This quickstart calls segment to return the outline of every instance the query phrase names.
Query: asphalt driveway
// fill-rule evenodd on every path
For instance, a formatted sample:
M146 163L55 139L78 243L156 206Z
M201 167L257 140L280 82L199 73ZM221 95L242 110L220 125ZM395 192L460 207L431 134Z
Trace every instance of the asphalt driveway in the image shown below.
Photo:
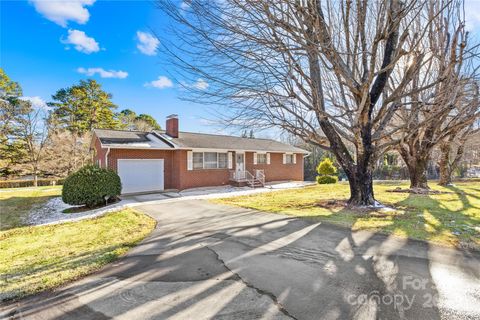
M136 207L159 220L157 229L141 244L120 260L106 267L100 272L50 293L41 294L1 308L4 316L14 318L43 319L240 319L441 319L480 319L480 255L432 246L425 243L365 232L352 232L346 229L290 217L216 205L203 200L182 201Z

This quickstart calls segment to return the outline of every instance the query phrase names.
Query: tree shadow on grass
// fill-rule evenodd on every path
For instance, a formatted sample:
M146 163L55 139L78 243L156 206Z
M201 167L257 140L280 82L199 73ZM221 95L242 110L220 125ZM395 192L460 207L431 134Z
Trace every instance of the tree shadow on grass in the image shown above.
M448 188L455 192L456 199L446 201L437 199L443 195L422 195L410 194L403 200L396 203L395 206L402 209L405 214L396 216L392 219L392 224L388 227L388 231L401 233L410 238L431 241L441 244L449 243L451 245L467 250L471 249L476 250L480 249L479 244L475 242L478 234L474 227L479 224L479 220L464 212L467 210L476 209L478 208L470 202L466 195L461 189L450 187ZM460 209L454 210L448 208L447 204L456 201L460 201L462 205ZM419 209L415 204L420 202L423 209Z
M24 263L19 265L16 265L0 276L1 283L3 288L0 289L0 301L6 301L37 292L48 288L45 283L59 281L59 284L66 281L72 281L81 276L94 271L105 264L113 261L118 258L117 250L133 247L135 245L119 244L85 252L81 254L71 255L59 258L53 259L49 257L44 257L45 261L54 260L53 262L36 261L29 264ZM62 280L59 278L64 271L75 273L83 271L73 278L68 280ZM8 289L11 284L15 285L13 289Z
M480 195L475 195L477 194L470 193L455 186L446 186L446 188L456 193L458 196L463 205L463 210L466 210L471 208L475 208L480 210L480 207L479 207L472 205L468 197L477 198L475 199L480 199ZM472 190L476 191L480 193L480 189L473 189L472 187ZM470 188L466 189L469 190Z

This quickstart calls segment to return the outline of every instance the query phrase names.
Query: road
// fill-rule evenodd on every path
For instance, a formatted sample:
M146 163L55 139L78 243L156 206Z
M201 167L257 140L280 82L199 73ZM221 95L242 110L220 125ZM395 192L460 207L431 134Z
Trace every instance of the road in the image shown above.
M15 319L298 319L480 319L480 254L463 252L431 245L426 243L363 231L359 232L309 220L218 205L202 200L185 200L174 202L137 207L157 219L158 225L152 234L123 258L92 275L51 292L37 295L3 307L3 315Z

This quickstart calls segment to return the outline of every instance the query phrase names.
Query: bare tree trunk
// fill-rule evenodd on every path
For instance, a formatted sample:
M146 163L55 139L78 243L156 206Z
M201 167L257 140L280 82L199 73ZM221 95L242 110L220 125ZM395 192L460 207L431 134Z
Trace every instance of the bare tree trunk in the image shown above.
M33 168L33 186L36 187L38 186L38 170L36 164Z
M430 150L425 150L422 152L414 152L414 155L409 154L407 150L400 150L400 153L408 169L411 189L430 189L428 185L427 174L428 163L430 156Z
M439 162L440 174L439 181L439 185L444 186L451 184L451 177L452 171L450 166L450 162L449 160L451 149L448 143L442 143L440 146L440 153L441 151Z
M411 164L407 164L408 170L409 170L410 182L410 188L413 189L429 189L427 178L427 169L428 161L427 161L423 159L419 159L416 163Z
M359 169L353 174L347 174L349 180L350 192L350 199L348 200L348 204L354 206L373 206L376 202L374 196L372 171L368 169Z
M445 142L440 145L440 149L441 153L439 162L440 172L439 185L443 186L447 186L452 184L452 176L453 172L458 165L463 155L464 151L464 144L466 143L466 139L461 139L456 151L455 157L451 163L450 158L452 149L453 139L449 139L449 140Z

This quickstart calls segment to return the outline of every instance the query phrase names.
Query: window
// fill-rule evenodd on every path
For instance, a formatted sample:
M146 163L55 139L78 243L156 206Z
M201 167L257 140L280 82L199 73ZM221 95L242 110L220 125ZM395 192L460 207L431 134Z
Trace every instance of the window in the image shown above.
M203 153L199 152L194 152L193 155L193 169L203 169Z
M206 152L193 152L193 169L226 169L228 166L228 153Z
M292 154L286 154L285 157L285 161L286 159L285 163L288 164L293 164L294 162L294 155Z
M257 154L257 164L267 164L267 154Z
M213 152L205 152L204 155L204 169L212 169L217 168L217 153Z
M218 153L218 168L227 168L228 166L228 154L226 153Z

